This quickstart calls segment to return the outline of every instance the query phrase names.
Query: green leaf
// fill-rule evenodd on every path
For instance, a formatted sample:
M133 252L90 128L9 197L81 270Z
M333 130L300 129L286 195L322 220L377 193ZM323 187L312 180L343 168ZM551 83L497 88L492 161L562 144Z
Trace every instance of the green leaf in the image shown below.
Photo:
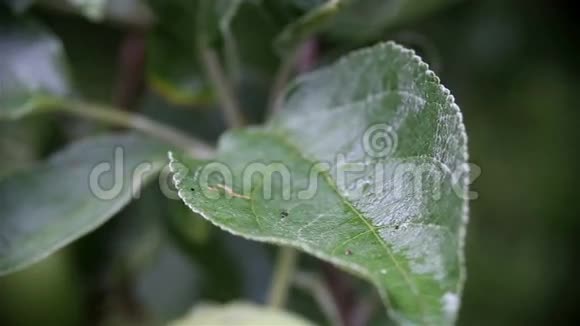
M193 210L227 231L254 240L292 246L364 277L375 285L388 308L390 316L402 324L452 324L456 317L464 278L463 247L467 215L467 143L461 114L452 97L432 71L413 52L393 43L385 43L351 54L332 66L299 78L288 90L283 111L266 127L232 131L221 138L216 162L180 161L177 155L171 155L171 167L180 197ZM260 173L271 176L271 180L261 177Z
M309 322L301 318L290 313L250 303L242 302L237 302L221 306L216 304L202 304L196 307L190 315L181 320L173 322L171 326L209 325L220 326L230 326L234 320L236 325L243 326L268 325L303 326L314 325Z
M0 77L0 119L18 119L32 111L36 108L41 107L40 103L45 101L44 95L50 94L62 96L70 93L70 84L67 71L64 62L64 52L61 42L38 24L29 21L19 22L12 21L0 25Z
M0 275L19 270L40 260L101 225L118 212L137 195L143 184L155 176L165 162L164 153L168 148L141 135L127 134L103 136L81 141L52 156L48 161L31 169L8 176L0 181L0 205L2 212L0 219ZM146 174L137 174L147 168Z

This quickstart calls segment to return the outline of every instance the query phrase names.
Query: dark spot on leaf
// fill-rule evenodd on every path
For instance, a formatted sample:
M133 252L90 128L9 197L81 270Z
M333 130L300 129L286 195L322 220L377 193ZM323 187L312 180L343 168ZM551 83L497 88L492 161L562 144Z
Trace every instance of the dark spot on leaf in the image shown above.
M285 218L288 217L288 212L286 210L282 210L280 214L281 218Z
M400 226L399 225L395 225L394 228L396 230L398 230Z
M190 188L191 191L195 191L195 189L194 188Z
M345 255L349 256L352 255L352 251L350 249L346 249L345 254Z

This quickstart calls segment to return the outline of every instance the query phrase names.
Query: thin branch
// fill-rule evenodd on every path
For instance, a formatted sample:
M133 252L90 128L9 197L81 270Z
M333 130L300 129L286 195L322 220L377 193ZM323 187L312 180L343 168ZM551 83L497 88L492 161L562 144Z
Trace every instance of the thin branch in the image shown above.
M238 128L246 124L231 86L219 61L217 53L212 49L206 46L202 45L200 47L200 52L209 78L217 93L226 121L230 127Z
M353 326L362 326L367 325L375 312L380 306L380 299L374 293L369 296L359 298L351 310L349 318L348 325Z
M269 294L268 303L271 307L280 308L284 306L286 302L290 285L296 266L298 256L298 252L293 248L283 246L279 248L277 260Z
M356 300L356 297L351 277L343 272L333 265L326 262L322 262L322 268L324 275L324 279L331 293L334 298L339 311L339 315L344 325L349 325L350 317L353 306Z
M133 111L144 86L145 76L146 37L146 33L142 30L137 29L133 29L126 32L123 40L120 45L116 80L113 95L112 103L118 107L128 111Z
M241 65L238 48L237 40L231 30L231 25L237 14L243 4L243 0L231 0L228 5L227 9L223 14L219 22L219 28L222 34L224 41L224 49L226 65L230 80L237 84L241 79Z
M341 326L343 325L338 307L331 292L324 282L315 274L304 272L297 272L294 278L294 285L299 288L303 289L305 291L310 293L320 307L330 325Z
M268 104L268 118L270 118L282 109L283 99L283 93L292 75L294 69L301 73L311 71L315 64L318 54L318 44L316 39L310 39L289 54L282 62L278 70L272 87L270 92L270 96Z
M319 31L338 14L345 5L344 0L329 0L319 6L309 11L304 15L284 28L284 29L276 39L275 44L276 48L282 53L286 52L290 49L296 48L307 39Z
M271 89L268 104L267 120L275 114L281 110L282 106L282 95L285 88L292 74L295 65L296 51L288 56L283 60L276 73L274 81Z
M51 109L60 110L95 120L117 125L136 129L159 139L167 142L185 151L190 155L197 158L211 158L214 154L214 149L202 141L191 137L173 128L157 122L139 114L131 113L119 109L101 105L72 100L63 99L49 102Z

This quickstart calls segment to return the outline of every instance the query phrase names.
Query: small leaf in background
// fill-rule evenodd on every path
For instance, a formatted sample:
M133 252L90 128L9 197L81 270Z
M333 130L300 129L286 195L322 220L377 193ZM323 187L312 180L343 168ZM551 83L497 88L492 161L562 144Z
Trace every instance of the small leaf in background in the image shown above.
M200 266L193 264L189 258L171 243L170 239L166 238L153 260L137 275L137 287L136 289L137 297L154 321L158 324L166 324L171 320L177 318L186 312L193 301L199 297L202 284L200 274L202 274Z
M104 16L108 0L8 0L8 3L12 10L18 13L22 13L28 9L34 4L39 3L45 3L58 8L65 8L69 10L77 10L82 14L92 19L96 20L100 19ZM119 2L123 2L126 0L116 1Z
M39 101L43 101L43 95L47 94L60 95L66 95L70 93L70 86L64 60L64 52L61 42L50 33L38 24L27 21L22 22L12 22L0 24L0 119L4 118L17 119L35 109Z
M328 0L324 1L316 0L289 0L294 6L306 12L302 17L287 26L279 36L277 42L278 46L283 50L293 46L308 36L320 31L337 39L347 41L367 41L373 39L380 39L381 35L386 29L400 25L434 12L459 0Z
M15 12L20 13L25 11L36 1L34 0L6 0L6 2L11 9Z
M35 4L42 7L61 12L76 14L84 17L93 22L100 22L105 20L128 25L143 26L149 25L153 20L153 15L150 8L146 5L145 0L43 0L8 0L8 4L15 13L23 13Z
M168 216L172 214L168 209L168 204L178 204L183 207L181 202L174 200L169 201L156 181L143 188L140 198L132 202L112 219L90 234L76 242L72 247L77 252L82 252L78 263L83 269L84 275L83 279L88 292L92 294L91 313L102 313L101 325L163 325L182 316L189 311L192 303L199 299L203 280L200 276L202 265L193 262L186 251L180 250L166 227ZM101 306L108 307L104 311ZM201 218L204 223L209 223Z
M147 78L152 89L175 105L202 105L213 104L214 99L213 91L207 81L198 51L200 43L216 50L220 55L229 76L235 86L239 86L239 93L243 98L247 88L267 88L279 62L278 58L272 48L273 39L282 27L273 21L261 4L245 0L226 1L222 0L185 1L173 0L168 1L150 0L152 7L157 14L158 20L149 39Z
M273 325L296 326L311 326L313 324L291 313L245 302L236 302L224 305L210 304L200 304L187 316L181 320L171 323L170 326L189 326L200 325L229 326L233 324L240 326L268 326Z
M123 39L124 30L101 24L97 24L74 15L43 16L43 23L49 26L53 32L61 41L64 46L71 83L74 87L74 94L83 99L103 103L109 103L116 96L114 92L119 86L119 54ZM92 42L86 42L86 35L91 35Z
M105 16L106 10L107 5L109 1L107 0L67 0L62 3L67 4L79 10L83 14L89 18L95 20L100 20ZM116 1L119 2L123 2L126 0Z
M29 269L0 278L0 317L4 325L15 325L24 326L47 325L72 326L83 324L87 310L83 280L75 263L74 251L68 249L61 251Z
M388 308L389 316L402 324L452 324L456 318L464 279L463 246L467 215L467 143L461 113L450 95L432 71L412 52L392 43L385 43L351 54L330 67L299 78L288 90L284 108L269 126L230 132L221 138L216 162L181 160L172 154L171 168L175 173L174 182L183 201L193 210L227 231L250 239L292 246L342 267L369 280L375 285ZM263 173L262 178L255 178L255 172Z
M0 205L2 212L0 219L0 275L19 270L44 258L78 238L98 227L117 213L133 199L137 197L143 184L155 176L165 162L164 153L168 148L141 135L128 134L103 136L77 142L53 156L46 162L26 171L22 171L0 180Z
M362 41L379 38L386 29L401 25L432 13L460 0L390 0L386 1L382 0L345 0L344 8L337 14L334 20L327 30L328 34L334 37L345 40Z
M202 217L194 213L180 201L169 202L170 208L168 215L171 232L181 248L188 253L189 257L199 268L201 276L201 281L199 287L202 299L219 302L227 302L242 297L254 300L259 302L264 300L264 295L267 291L268 284L264 281L270 274L268 253L261 244L234 236L218 229Z
M281 53L284 53L296 47L302 42L326 26L333 21L335 16L341 11L344 5L342 0L329 0L315 7L297 20L285 27L276 40L276 45Z
M0 121L0 179L18 170L26 168L32 164L41 157L49 143L54 133L54 129L50 121L42 117L33 117L17 121Z
M156 16L157 20L150 35L148 47L147 78L149 83L154 90L176 104L197 104L210 102L213 96L205 78L203 70L199 62L197 50L198 42L198 1L166 0L149 0L150 5Z
M146 0L108 0L107 3L104 14L104 19L116 22L124 23L129 25L144 26L150 25L155 19L154 15Z

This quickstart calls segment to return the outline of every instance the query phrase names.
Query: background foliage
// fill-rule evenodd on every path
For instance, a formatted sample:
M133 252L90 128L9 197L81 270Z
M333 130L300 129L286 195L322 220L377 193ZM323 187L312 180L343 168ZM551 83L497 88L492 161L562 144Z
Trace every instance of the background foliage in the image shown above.
M471 220L467 242L468 277L458 324L571 324L578 317L573 298L577 291L578 254L576 236L580 223L574 206L578 140L578 29L574 24L578 14L564 1L465 1L459 1L432 13L390 23L387 19L364 26L378 30L358 29L347 16L325 27L319 40L321 65L350 49L390 38L416 50L452 91L463 112L470 138L470 157L483 171L472 187L480 196L471 203ZM0 325L60 324L69 325L103 322L111 324L174 320L190 308L191 303L205 298L223 302L241 297L263 301L272 264L272 248L230 236L194 217L180 203L165 200L154 186L145 189L144 199L133 203L99 229L29 269L0 278ZM88 99L106 102L140 112L212 142L224 130L224 122L212 101L214 95L196 72L201 70L189 55L195 36L171 12L188 12L184 1L151 1L151 7L167 14L153 31L139 27L151 18L140 8L108 12L88 7L73 8L73 13L55 10L55 2L41 1L23 15L53 32L61 41L70 64L68 72L76 93ZM242 40L236 47L237 56L225 57L232 77L239 82L242 101L252 122L261 120L280 54L268 46L289 22L294 22L305 11L322 2L314 1L264 1L264 7L242 6L237 19L206 29L203 39L229 54L228 38L219 36L229 31ZM48 156L72 140L104 130L102 125L63 115L38 115L15 122L0 122L0 175L7 175ZM308 292L296 289L289 307L315 321L325 322ZM28 2L11 0L0 4L2 26L9 26L14 20L14 11L23 12ZM372 291L365 284L341 274L360 296ZM300 263L312 269L328 268L307 257ZM292 39L277 42L282 53ZM381 311L373 319L376 324L384 323ZM362 7L355 11L372 22ZM100 16L108 17L109 24L97 22ZM199 21L195 23L213 25L212 21ZM351 35L362 30L365 35Z

